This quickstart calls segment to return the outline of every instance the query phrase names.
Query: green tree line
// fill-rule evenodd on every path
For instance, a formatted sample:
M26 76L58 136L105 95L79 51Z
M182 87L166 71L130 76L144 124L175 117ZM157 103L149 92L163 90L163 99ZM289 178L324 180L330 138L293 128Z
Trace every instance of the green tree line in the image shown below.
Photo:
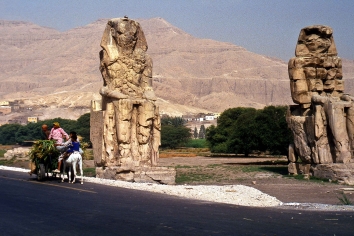
M172 149L183 146L191 139L191 133L189 128L185 127L186 121L180 117L173 117L165 116L161 118L161 148L172 148Z
M90 142L90 115L91 114L87 113L78 118L78 120L72 120L59 118L51 119L40 121L36 123L30 123L26 125L12 124L7 124L0 126L0 144L5 145L10 145L18 143L18 144L22 144L26 141L31 141L43 139L41 128L43 124L47 124L49 129L52 127L53 122L59 122L60 126L68 133L74 130L79 135L83 137L84 142Z
M175 148L188 145L192 138L197 136L203 139L205 134L206 141L212 153L232 153L248 155L254 151L270 152L272 154L287 154L287 148L292 139L291 133L287 126L286 119L285 119L287 108L286 106L268 106L263 109L257 110L253 108L233 108L225 110L220 116L217 121L217 126L211 126L205 130L204 125L199 133L195 129L193 135L190 129L185 126L186 122L180 117L173 117L165 116L161 118L161 148ZM82 115L77 121L59 118L41 121L37 123L30 123L26 125L12 124L7 124L0 127L0 144L21 144L25 141L30 141L42 139L41 132L41 126L46 123L50 128L53 122L59 122L61 127L67 132L75 131L82 137L84 142L90 142L90 113Z
M281 154L286 155L288 146L292 139L291 133L287 126L286 118L287 106L268 106L263 109L257 110L253 108L240 108L242 107L227 109L221 114L217 121L217 126L210 126L206 131L206 139L211 152L218 153L229 153L244 154L247 156L254 151L259 151L263 152L267 151L273 154Z
M83 142L90 142L90 114L88 113L83 115L77 120L73 120L58 118L40 121L37 123L30 123L26 125L14 124L6 124L0 127L0 144L5 145L22 144L26 141L31 141L43 139L41 131L42 124L47 124L49 129L52 127L53 122L59 122L61 127L68 133L74 130L79 135L83 137ZM161 119L162 132L161 130L161 148L176 148L185 145L191 137L190 130L185 126L186 122L180 117L172 117L166 116Z

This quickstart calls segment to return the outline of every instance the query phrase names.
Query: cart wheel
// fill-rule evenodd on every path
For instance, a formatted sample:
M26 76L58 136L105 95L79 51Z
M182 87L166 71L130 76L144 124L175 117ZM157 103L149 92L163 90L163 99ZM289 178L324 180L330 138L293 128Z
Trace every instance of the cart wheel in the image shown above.
M37 175L37 179L40 181L44 180L45 176L45 168L44 164L39 164L39 168L37 172L38 172Z

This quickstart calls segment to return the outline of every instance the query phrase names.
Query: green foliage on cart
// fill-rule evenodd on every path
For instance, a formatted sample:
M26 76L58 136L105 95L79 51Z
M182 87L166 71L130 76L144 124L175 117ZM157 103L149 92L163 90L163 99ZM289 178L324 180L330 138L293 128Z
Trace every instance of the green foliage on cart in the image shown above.
M44 164L48 169L52 170L56 169L58 162L57 164L58 157L60 154L58 150L56 149L55 145L55 141L51 140L37 140L33 145L29 153L30 159L31 161L35 163L35 164L38 170L40 164Z

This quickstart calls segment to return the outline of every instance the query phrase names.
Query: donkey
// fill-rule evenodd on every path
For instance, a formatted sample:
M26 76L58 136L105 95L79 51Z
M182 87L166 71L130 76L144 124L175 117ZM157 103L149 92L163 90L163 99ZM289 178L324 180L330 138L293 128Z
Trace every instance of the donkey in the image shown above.
M62 182L64 182L64 174L65 176L66 164L69 168L68 175L68 182L74 184L76 179L76 166L79 165L80 172L81 176L81 184L83 184L83 176L82 161L82 157L80 153L75 151L65 160L64 158L63 163L63 169L62 178ZM73 169L74 176L73 181L71 181L71 169Z

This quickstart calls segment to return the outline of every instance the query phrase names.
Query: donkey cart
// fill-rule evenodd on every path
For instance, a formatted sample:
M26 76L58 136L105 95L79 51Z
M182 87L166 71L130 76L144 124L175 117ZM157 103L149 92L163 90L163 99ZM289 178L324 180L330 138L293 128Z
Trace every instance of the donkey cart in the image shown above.
M35 142L34 143L30 152L30 158L34 165L35 165L36 169L35 173L37 174L37 179L41 181L45 180L46 177L49 177L50 172L52 177L56 177L58 173L57 173L53 171L57 168L59 152L56 148L54 144L54 141L50 140L39 140Z

